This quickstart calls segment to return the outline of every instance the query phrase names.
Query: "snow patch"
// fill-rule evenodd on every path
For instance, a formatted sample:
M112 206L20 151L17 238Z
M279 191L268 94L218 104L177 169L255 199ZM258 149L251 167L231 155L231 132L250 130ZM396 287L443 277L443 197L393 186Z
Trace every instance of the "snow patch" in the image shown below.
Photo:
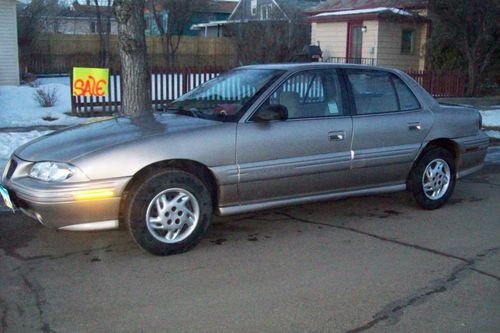
M489 131L485 131L486 135L490 137L491 138L500 139L500 131L496 131L490 130Z
M483 126L490 127L500 127L500 109L494 109L492 110L480 111L482 118Z
M361 9L351 10L347 10L332 12L328 12L315 15L315 17L333 16L354 15L358 14L375 13L379 13L390 12L399 15L409 16L413 16L413 14L409 12L397 8L389 7L377 7L375 8Z
M8 160L16 148L43 135L50 133L52 131L31 131L29 132L16 132L0 133L0 159Z
M81 118L65 114L71 112L71 101L69 81L69 77L61 77L57 78L49 78L36 80L41 84L37 87L25 85L17 86L0 86L0 128L5 127L25 127L43 125L43 126L58 125L70 125L79 124L90 120L92 118ZM54 106L45 108L40 106L34 99L35 92L38 88L45 89L57 89L57 100Z
M58 77L37 78L36 83L39 85L54 84L58 84L65 85L69 87L70 85L70 77L68 76L60 76Z
M31 131L27 132L3 133L0 133L0 179L5 167L13 152L20 146L41 136L52 132L50 131Z

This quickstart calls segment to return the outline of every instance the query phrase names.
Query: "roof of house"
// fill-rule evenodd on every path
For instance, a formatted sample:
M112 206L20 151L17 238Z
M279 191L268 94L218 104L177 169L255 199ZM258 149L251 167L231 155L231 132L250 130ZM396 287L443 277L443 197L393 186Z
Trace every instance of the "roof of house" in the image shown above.
M297 11L303 12L308 11L316 10L316 9L321 2L320 0L274 0L275 3L284 11L287 16L292 16Z
M298 13L301 13L315 9L321 2L323 0L272 0L275 4L283 13L286 19L289 19L293 17ZM231 21L237 20L241 20L250 19L245 18L245 14L240 12L240 15L236 15L236 11L233 11L230 17ZM236 9L242 4L241 0L237 4Z
M384 18L396 18L400 20L426 21L426 18L414 13L402 9L391 7L378 7L374 8L368 8L360 9L344 10L325 12L320 12L319 14L313 15L308 19L312 22L328 22L352 20L353 18L366 20Z
M67 16L82 17L93 17L97 16L97 10L95 5L82 5L76 2L73 5L73 9L72 13ZM100 15L113 17L114 16L114 12L112 7L110 6L99 6L99 9Z
M357 9L362 9L383 7L398 8L404 8L408 9L415 8L426 8L428 1L426 0L328 0L315 8L314 7L314 12L336 11L341 11Z
M237 5L237 2L233 1L215 1L213 0L209 2L208 7L207 9L201 10L199 11L208 12L221 13L225 13L230 14L234 10Z
M375 8L359 9L341 11L325 12L315 15L314 17L340 16L350 15L369 14L374 14L389 13L397 15L412 16L413 14L407 11L400 9L396 8L384 7L379 7Z

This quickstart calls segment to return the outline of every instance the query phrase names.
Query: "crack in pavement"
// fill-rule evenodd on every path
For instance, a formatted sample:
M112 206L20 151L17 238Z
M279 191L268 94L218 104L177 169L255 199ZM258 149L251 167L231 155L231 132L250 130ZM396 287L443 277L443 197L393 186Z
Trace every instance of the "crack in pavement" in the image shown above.
M21 274L22 279L27 288L34 294L35 300L35 304L39 314L39 320L41 325L40 328L42 332L47 333L55 333L55 331L50 327L49 323L45 321L44 316L44 312L43 307L46 303L46 301L42 294L44 290L40 286L36 286L29 280L25 274Z
M388 325L394 325L400 320L404 310L411 306L418 305L424 303L433 295L446 292L460 282L460 278L462 278L472 271L478 271L472 267L476 263L485 259L486 257L500 253L500 247L494 247L486 250L476 255L466 263L462 263L454 267L451 273L445 278L432 281L429 285L408 296L390 303L383 307L382 310L377 313L373 316L374 319L361 326L345 331L348 333L355 333L362 332L369 329L383 321L388 321ZM496 275L495 279L499 279Z
M373 238L384 241L411 248L454 259L459 260L467 264L472 264L472 261L469 259L444 252L434 249L415 244L397 240L392 238L386 237L368 232L363 231L355 228L339 225L334 225L326 223L318 222L301 218L296 217L288 213L282 212L276 212L276 213L287 217L298 222L311 224L324 226L339 229L356 233ZM473 267L469 269L471 269L478 273L495 279L500 281L500 276L495 275L491 273L486 272Z
M71 252L67 252L63 254L59 255L50 255L28 256L24 256L11 249L3 249L6 255L16 259L24 262L44 259L53 260L66 258L73 255L91 253L98 251L106 250L115 247L127 244L130 244L130 242L122 243L111 244L103 247L90 249L80 250Z
M406 242L383 236L360 230L355 228L350 227L319 222L314 221L296 217L288 213L282 212L276 212L276 214L280 214L298 222L328 227L352 232L373 238L380 240L415 249L446 257L455 259L467 263L471 262L467 259L462 257L447 253L434 249L426 247L416 244Z
M423 303L432 295L445 292L458 283L460 278L473 271L480 274L494 279L500 282L500 276L478 269L473 266L487 257L493 255L500 253L500 246L491 248L477 254L471 258L465 258L430 248L389 238L350 227L329 224L296 217L288 213L282 212L275 212L291 220L303 223L323 226L352 232L380 240L442 256L458 260L462 262L453 269L450 275L443 279L433 281L427 286L417 291L411 295L390 303L373 316L374 319L363 325L347 331L347 333L355 333L364 331L369 329L381 322L388 321L390 326L398 322L405 309L411 306Z

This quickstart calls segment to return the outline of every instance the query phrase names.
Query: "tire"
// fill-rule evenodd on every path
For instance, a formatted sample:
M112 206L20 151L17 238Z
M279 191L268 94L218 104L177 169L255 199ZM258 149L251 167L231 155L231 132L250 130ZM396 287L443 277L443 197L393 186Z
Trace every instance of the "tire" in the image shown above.
M408 184L409 189L418 205L425 209L430 210L437 209L446 203L452 195L456 181L456 170L454 157L451 152L446 149L437 147L438 148L432 148L425 152L417 162L409 175ZM426 184L424 189L424 183Z
M209 191L203 181L192 174L176 169L167 169L154 172L147 176L138 184L131 189L128 200L125 205L124 220L135 242L142 248L152 254L162 256L183 253L195 247L205 235L212 220L212 200Z

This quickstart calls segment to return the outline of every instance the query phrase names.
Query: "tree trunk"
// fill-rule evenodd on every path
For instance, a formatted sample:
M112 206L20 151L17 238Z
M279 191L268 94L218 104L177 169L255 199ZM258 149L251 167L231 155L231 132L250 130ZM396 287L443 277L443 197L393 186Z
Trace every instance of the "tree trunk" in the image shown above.
M152 109L151 95L150 74L148 68L146 43L145 38L144 0L115 0L113 5L118 25L118 31L119 51L121 63L121 82L123 94L122 99L122 113L132 117L141 116L151 113Z

